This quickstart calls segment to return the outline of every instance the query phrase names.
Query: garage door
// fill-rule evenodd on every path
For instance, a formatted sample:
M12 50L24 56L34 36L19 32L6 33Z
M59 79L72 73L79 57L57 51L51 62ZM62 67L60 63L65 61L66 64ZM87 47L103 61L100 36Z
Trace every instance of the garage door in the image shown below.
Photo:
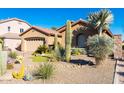
M27 39L26 42L26 50L29 51L35 51L39 46L44 44L44 40L42 39L35 39L37 38L33 39L34 38L30 39Z

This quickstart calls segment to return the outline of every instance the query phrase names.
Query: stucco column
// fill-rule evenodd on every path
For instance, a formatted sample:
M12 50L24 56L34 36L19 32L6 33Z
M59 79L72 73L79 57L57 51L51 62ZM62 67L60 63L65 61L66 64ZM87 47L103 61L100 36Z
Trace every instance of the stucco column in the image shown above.
M26 50L26 41L27 40L23 39L22 40L21 50L24 52L26 52L27 48Z

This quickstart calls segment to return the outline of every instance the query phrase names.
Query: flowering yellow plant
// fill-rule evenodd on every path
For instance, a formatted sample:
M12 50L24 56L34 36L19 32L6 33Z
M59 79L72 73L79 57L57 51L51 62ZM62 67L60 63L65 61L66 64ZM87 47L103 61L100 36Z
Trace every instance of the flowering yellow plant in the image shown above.
M24 58L23 56L17 56L16 59L21 65L21 67L19 71L20 72L14 72L13 71L12 76L17 79L22 79L24 76L25 70L25 66L23 62Z
M22 56L17 56L16 59L19 63L23 63L24 57Z

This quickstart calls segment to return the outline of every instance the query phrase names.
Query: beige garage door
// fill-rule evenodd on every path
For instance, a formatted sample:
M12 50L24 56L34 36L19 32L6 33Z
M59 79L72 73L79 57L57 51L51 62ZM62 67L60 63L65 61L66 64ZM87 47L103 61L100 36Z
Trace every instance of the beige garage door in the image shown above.
M42 39L27 39L26 42L26 50L29 51L35 51L39 46L44 44L44 40Z

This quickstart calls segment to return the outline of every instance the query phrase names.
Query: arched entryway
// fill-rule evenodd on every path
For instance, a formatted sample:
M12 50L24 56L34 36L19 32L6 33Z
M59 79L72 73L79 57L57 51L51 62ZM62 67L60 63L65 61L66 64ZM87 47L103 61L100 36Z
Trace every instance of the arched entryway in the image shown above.
M76 43L78 48L82 48L85 47L86 42L86 38L84 34L78 34L76 39Z

